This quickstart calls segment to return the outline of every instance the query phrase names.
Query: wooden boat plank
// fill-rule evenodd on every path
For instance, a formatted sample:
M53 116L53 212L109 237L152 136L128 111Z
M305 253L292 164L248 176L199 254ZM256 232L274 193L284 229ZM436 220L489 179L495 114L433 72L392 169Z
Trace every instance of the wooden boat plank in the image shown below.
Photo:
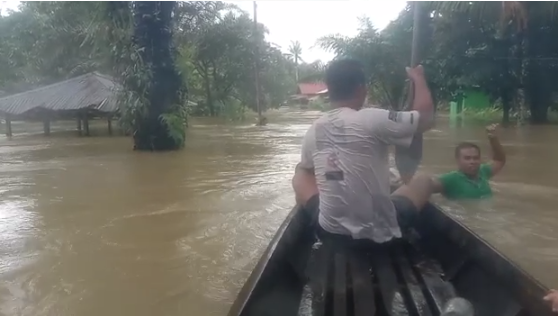
M425 285L421 285L415 276L412 268L409 261L400 247L399 247L394 250L394 255L398 264L405 287L408 291L408 295L410 295L413 306L410 308L415 309L411 312L420 316L429 316L433 315L424 295L422 289Z
M325 316L328 308L328 294L330 291L330 272L332 264L331 259L332 252L331 248L326 245L322 245L318 251L318 257L321 264L317 265L316 269L318 270L316 279L310 281L314 283L311 287L315 289L315 296L313 300L313 308L317 316Z
M349 254L349 268L352 281L352 285L354 309L355 316L363 316L376 315L376 308L374 300L374 292L372 284L372 277L370 271L371 267L369 261L363 256L353 252Z
M431 259L422 257L416 250L409 246L406 250L407 256L411 264L411 268L418 282L423 284L423 294L430 308L434 314L439 314L442 310L445 303L450 299L456 296L455 290L451 284L451 283L445 281L442 277L441 267L437 266Z
M347 316L347 281L346 283L347 263L345 253L336 253L334 257L334 276L333 315L336 316Z
M381 294L381 298L387 315L401 315L402 309L406 309L401 291L399 289L398 281L395 273L392 267L390 259L384 249L380 249L380 250L372 254L373 269L378 282L379 290Z
M467 253L475 265L485 270L492 280L497 280L500 291L504 289L515 301L529 311L530 315L553 315L545 303L540 300L547 293L549 289L536 280L513 262L500 253L493 247L465 226L452 218L434 204L428 204L421 212L421 233L424 245L433 245L428 251L434 254L436 258L442 262L453 256L456 251ZM445 249L450 250L448 254L444 255Z
M322 289L309 296L317 303L313 315L331 316L335 313L345 316L384 316L385 312L382 306L391 307L385 298L397 292L404 298L409 315L430 316L425 308L424 313L420 308L421 295L432 315L437 315L443 304L456 293L468 300L475 306L476 316L553 316L551 309L540 299L549 290L524 271L464 226L450 217L434 205L428 205L421 213L421 223L417 229L419 237L413 245L418 247L416 253L407 250L414 248L406 244L403 253L392 256L394 247L383 253L389 264L379 264L376 271L370 272L371 261L364 258L372 255L374 251L354 257L349 253L343 258L335 258L330 253L325 257L321 250L311 250L315 239L313 229L299 210L293 209L270 244L229 311L229 316L294 316L298 314L302 301L302 289L309 284L304 273L300 273L301 267L309 268L305 258L313 251L316 258L315 271L320 270L320 275L313 278L321 279ZM341 266L343 259L348 267L346 277L334 266ZM411 291L411 286L418 283L423 291ZM339 290L345 282L345 292Z

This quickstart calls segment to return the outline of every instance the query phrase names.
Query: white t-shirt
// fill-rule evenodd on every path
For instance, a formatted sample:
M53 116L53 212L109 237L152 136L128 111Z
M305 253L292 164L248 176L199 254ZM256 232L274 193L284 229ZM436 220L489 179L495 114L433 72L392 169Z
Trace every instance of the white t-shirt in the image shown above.
M319 225L328 232L352 236L355 239L370 239L379 243L388 241L395 237L402 237L393 204L390 199L390 176L388 152L389 145L409 146L417 129L419 118L418 111L404 112L389 111L377 108L366 108L358 111L348 108L339 108L328 112L314 122L304 137L302 148L301 168L314 168L320 196Z

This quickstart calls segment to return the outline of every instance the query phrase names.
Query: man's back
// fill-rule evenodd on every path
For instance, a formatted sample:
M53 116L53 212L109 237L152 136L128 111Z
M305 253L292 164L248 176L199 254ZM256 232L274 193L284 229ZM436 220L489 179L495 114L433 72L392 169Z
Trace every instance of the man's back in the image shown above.
M371 239L377 242L383 242L401 236L394 208L390 198L390 174L388 162L388 145L379 137L375 127L384 118L385 110L377 109L366 109L358 111L348 108L338 108L327 113L316 121L307 133L304 140L303 153L313 163L320 196L320 209L319 224L328 232L352 236L356 239Z
M419 115L420 111L398 112L375 108L362 109L368 93L365 74L361 65L358 61L347 59L340 59L331 62L326 71L325 79L331 104L334 109L315 122L305 137L302 148L302 158L296 169L315 175L320 198L319 224L327 232L340 235L349 235L356 239L370 239L380 243L401 235L398 223L396 210L414 208L420 205L410 198L404 196L395 200L390 195L390 173L388 165L388 145L395 145L408 147L420 125L422 133L432 122L428 116ZM432 110L432 101L424 78L422 66L406 70L415 86L415 96L412 108L428 112Z

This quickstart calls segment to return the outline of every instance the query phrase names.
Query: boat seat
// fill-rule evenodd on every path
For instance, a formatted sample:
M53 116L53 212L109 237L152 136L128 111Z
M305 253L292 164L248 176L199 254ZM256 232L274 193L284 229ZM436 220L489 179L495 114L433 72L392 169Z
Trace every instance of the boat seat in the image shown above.
M364 251L357 249L333 249L323 246L317 251L316 257L317 261L312 265L316 270L310 282L314 284L313 310L315 316L350 316L439 315L446 301L456 296L453 286L443 279L443 273L437 263L420 255L422 253L405 243L397 243Z

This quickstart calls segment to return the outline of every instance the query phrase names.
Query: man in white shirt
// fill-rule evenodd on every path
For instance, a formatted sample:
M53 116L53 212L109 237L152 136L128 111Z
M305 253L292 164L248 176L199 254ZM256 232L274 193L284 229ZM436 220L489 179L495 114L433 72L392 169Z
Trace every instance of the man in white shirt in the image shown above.
M326 83L328 87L330 101L333 109L317 119L308 131L303 140L301 160L296 169L293 185L298 202L307 205L306 209L318 210L319 231L326 234L361 239L371 240L377 243L383 243L395 238L401 237L400 225L411 225L418 212L428 200L432 191L432 179L427 176L415 176L412 180L392 194L390 188L390 174L388 156L389 145L409 146L415 134L425 132L431 128L433 123L433 102L421 66L414 68L407 68L409 79L413 82L415 90L412 111L392 111L376 108L362 108L367 96L366 76L359 62L348 59L332 62L326 72Z

